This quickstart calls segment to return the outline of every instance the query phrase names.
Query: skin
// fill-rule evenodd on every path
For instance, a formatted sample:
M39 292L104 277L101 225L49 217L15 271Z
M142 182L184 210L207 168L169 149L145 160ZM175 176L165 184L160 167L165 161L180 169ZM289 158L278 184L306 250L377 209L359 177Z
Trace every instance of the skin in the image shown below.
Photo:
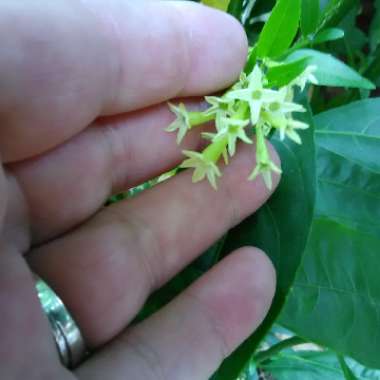
M233 252L167 306L138 325L128 326L149 295L180 271L226 231L257 210L270 196L261 179L247 182L255 157L252 147L242 147L225 171L216 193L207 182L191 184L191 172L186 172L134 198L103 209L104 201L113 193L130 188L175 166L181 161L181 149L197 149L200 145L199 131L189 134L180 149L175 142L175 135L163 131L173 119L165 101L181 97L192 108L202 107L198 97L224 89L237 79L246 58L247 42L241 26L229 16L196 4L179 1L77 0L2 0L0 6L0 33L4 36L0 58L0 308L0 359L2 378L7 379L127 379L136 380L207 379L220 364L262 321L270 306L275 287L275 273L269 259L256 248L246 247ZM79 325L92 355L77 369L68 372L60 363L49 325L42 311L35 291L32 270L45 279L62 299ZM271 147L273 159L278 163L278 157Z

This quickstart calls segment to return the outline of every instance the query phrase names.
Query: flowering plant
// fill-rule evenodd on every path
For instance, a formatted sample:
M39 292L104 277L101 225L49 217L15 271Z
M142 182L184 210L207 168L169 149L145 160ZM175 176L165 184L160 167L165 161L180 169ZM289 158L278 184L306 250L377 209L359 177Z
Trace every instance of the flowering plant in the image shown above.
M246 66L237 83L220 95L211 95L205 98L208 106L204 111L190 111L182 104L169 106L177 118L166 128L170 132L176 132L179 145L188 131L198 128L207 143L202 152L184 150L185 158L180 167L193 170L193 183L205 179L216 189L223 170L242 143L252 146L252 170L247 180L256 180L260 175L269 189L272 185L272 173L283 171L281 182L273 196L262 209L235 228L153 297L146 309L152 311L172 297L235 248L247 245L258 246L268 253L277 270L277 293L267 318L259 329L222 365L212 379L218 380L253 379L257 369L274 374L278 379L298 378L299 372L290 371L302 362L302 379L311 379L323 367L333 366L334 376L340 371L339 379L354 379L360 365L354 359L369 367L380 368L380 341L379 337L380 291L378 278L380 235L380 209L378 205L380 190L380 101L378 87L380 83L380 1L360 7L359 2L347 0L201 0L206 4L229 12L242 22L247 32L250 48ZM312 353L299 354L290 347L305 341L325 347L323 358ZM271 140L281 158L281 169L271 160L265 139ZM206 133L201 127L208 123L215 129ZM331 373L318 373L321 379L330 378ZM279 338L278 331L286 335L289 339ZM278 355L286 347L288 355Z
M181 142L188 130L210 121L215 123L216 133L203 133L204 137L212 141L202 152L183 151L188 158L182 163L181 168L194 168L193 182L199 181L206 177L214 188L217 188L216 178L221 176L221 172L217 165L223 155L228 163L227 155L234 156L238 139L247 144L254 144L251 136L255 134L256 148L256 165L249 177L252 181L261 173L266 185L270 190L272 186L271 172L282 172L270 158L265 140L275 129L279 132L282 141L286 136L298 144L302 143L296 129L308 129L308 124L294 119L292 115L295 112L303 112L307 110L301 105L294 102L294 88L298 87L303 91L307 82L318 84L317 80L313 74L315 67L307 66L302 73L285 86L278 88L271 86L269 81L265 74L268 70L268 65L257 63L249 75L242 73L238 82L221 97L211 96L205 98L211 106L203 112L188 112L182 102L179 106L169 105L178 118L166 129L171 132L178 130L177 141Z

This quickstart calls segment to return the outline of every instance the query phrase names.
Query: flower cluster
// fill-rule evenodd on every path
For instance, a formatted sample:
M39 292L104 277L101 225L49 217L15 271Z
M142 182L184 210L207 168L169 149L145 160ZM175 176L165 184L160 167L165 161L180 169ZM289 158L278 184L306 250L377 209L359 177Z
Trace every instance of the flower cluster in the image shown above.
M170 104L170 108L176 116L175 120L166 130L172 132L177 131L177 141L179 145L187 132L191 129L211 121L215 123L215 133L203 133L203 137L209 140L210 144L201 152L189 151L182 152L188 157L181 163L181 168L194 168L193 182L198 182L206 177L209 181L213 188L217 189L217 178L222 175L218 164L222 156L227 164L229 156L234 156L238 139L247 144L256 144L256 164L248 180L253 180L261 174L268 189L272 187L272 172L281 173L281 171L271 159L264 139L274 131L278 131L281 140L286 137L301 145L301 139L297 131L309 128L308 124L295 120L291 114L305 111L303 106L293 101L294 88L298 87L303 90L307 82L317 83L316 79L313 74L314 66L308 66L301 75L296 78L287 85L280 88L269 87L264 68L257 64L248 76L242 73L239 81L222 96L210 96L205 98L210 105L208 109L202 112L196 112L188 111L182 103L177 106Z

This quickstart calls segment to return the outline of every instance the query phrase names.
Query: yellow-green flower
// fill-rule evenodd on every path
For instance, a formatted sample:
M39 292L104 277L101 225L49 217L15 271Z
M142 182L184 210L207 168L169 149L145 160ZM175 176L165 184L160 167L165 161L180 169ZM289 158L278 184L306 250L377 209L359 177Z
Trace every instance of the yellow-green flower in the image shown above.
M219 169L216 165L226 148L228 142L227 138L223 136L223 137L214 139L211 144L206 147L202 153L191 151L184 150L183 152L188 158L179 166L182 168L195 168L192 178L193 182L197 182L201 180L206 177L214 189L217 189L216 178L221 176L221 173Z
M261 70L257 64L253 71L248 77L248 88L230 91L224 96L229 99L246 101L249 105L250 112L251 118L251 122L254 126L259 120L261 110L264 103L269 103L275 99L276 91L271 90L263 87L263 74Z
M282 170L276 166L271 159L268 150L265 140L263 130L263 125L259 123L256 127L256 166L248 178L250 180L256 179L258 175L262 175L265 184L268 189L271 190L273 185L272 180L272 172L280 174Z
M246 135L245 127L249 124L250 120L243 120L223 117L225 118L222 118L223 128L219 130L215 137L216 138L224 136L227 136L228 142L228 152L231 157L235 154L236 148L237 138L248 144L252 144L254 142Z
M169 107L172 112L176 115L176 118L165 130L169 132L174 132L178 130L177 139L177 143L180 144L186 134L192 127L196 126L201 125L209 121L213 120L213 115L208 115L203 112L192 111L188 111L183 103L181 103L177 106L169 103Z
M214 189L217 189L216 178L221 176L221 173L215 162L214 162L202 153L197 152L193 151L188 151L186 150L182 152L189 158L183 161L180 167L183 168L195 168L192 178L193 183L200 181L206 177Z
M314 84L314 85L318 85L318 81L314 74L314 73L317 69L317 66L313 65L310 65L306 67L306 68L302 73L289 84L291 86L298 86L302 92L308 82Z

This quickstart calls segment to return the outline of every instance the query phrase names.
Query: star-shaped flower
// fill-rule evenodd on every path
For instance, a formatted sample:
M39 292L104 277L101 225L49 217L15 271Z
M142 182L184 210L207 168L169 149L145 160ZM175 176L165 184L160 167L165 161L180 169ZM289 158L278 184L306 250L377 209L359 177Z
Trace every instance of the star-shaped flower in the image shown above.
M248 83L248 88L229 91L225 96L226 98L231 99L235 99L242 100L248 102L250 110L251 121L254 126L258 121L260 116L261 109L264 103L268 103L275 99L276 91L271 90L263 88L263 74L261 70L257 64L251 74L247 77Z
M307 83L309 82L315 85L318 85L318 81L314 74L314 73L317 69L317 66L313 65L310 65L306 67L306 68L303 72L303 73L293 80L290 84L290 86L297 86L299 87L301 91L303 91Z
M177 106L169 103L169 107L172 112L176 115L176 118L165 130L169 132L173 132L178 130L177 139L177 143L180 144L186 134L188 130L195 126L203 124L211 120L213 120L214 116L210 114L206 114L203 112L192 111L188 111L183 103L181 103Z
M234 110L234 105L235 101L232 99L227 99L226 97L206 96L205 100L212 106L205 111L204 112L205 115L215 115L215 125L217 130L222 129L222 123L221 119L230 115Z
M269 102L265 102L264 109L274 117L279 118L284 117L293 112L305 112L306 110L302 105L289 101L289 94L288 87L286 86L277 91L276 90L274 95Z
M212 186L215 190L217 189L216 178L221 176L221 172L213 160L209 158L203 153L192 151L188 151L186 150L182 152L189 158L183 161L183 163L179 166L182 168L195 168L192 178L192 182L198 182L206 177Z
M174 132L178 130L177 139L177 143L180 144L187 132L191 128L190 121L188 111L183 103L181 103L177 106L173 105L174 104L169 103L169 107L172 112L176 115L176 119L164 130L170 132Z
M296 143L301 144L302 142L300 137L296 130L298 129L300 130L304 130L309 128L309 124L295 120L291 118L288 118L284 128L279 129L280 137L281 140L284 140L285 136L285 135L290 139Z
M265 184L268 189L271 190L273 185L272 178L272 172L276 173L281 174L281 169L276 166L271 160L266 160L264 161L259 161L256 166L252 173L250 175L248 179L252 181L256 179L258 175L262 175Z
M228 139L228 152L231 157L236 153L236 147L237 139L241 139L243 141L248 144L253 144L252 140L248 137L246 133L245 128L249 123L251 121L224 117L221 121L225 127L217 133L215 137L216 138L226 135Z
M265 184L268 189L271 190L273 185L272 180L272 172L281 174L281 169L276 166L271 159L265 141L263 129L263 124L259 123L256 127L256 166L248 178L249 180L253 180L257 178L257 176L261 174L263 178Z

